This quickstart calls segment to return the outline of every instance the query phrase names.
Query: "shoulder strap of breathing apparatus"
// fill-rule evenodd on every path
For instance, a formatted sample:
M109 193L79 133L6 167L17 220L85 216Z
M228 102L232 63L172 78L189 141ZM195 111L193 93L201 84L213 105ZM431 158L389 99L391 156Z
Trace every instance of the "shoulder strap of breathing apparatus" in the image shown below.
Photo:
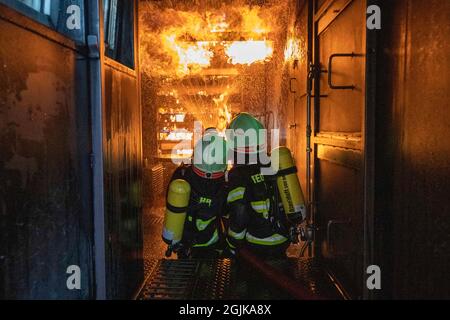
M191 192L190 203L192 203L193 204L189 206L189 211L192 215L193 222L194 220L195 222L197 218L197 214L199 210L203 205L204 204L199 203L198 199L202 196L202 193L198 191L195 185L188 179L187 181L191 184ZM187 171L190 167L182 163L181 168L181 175L184 179L185 175L186 177ZM216 194L212 195L215 199L219 196L222 191L219 187ZM218 218L218 223L220 223L219 219Z

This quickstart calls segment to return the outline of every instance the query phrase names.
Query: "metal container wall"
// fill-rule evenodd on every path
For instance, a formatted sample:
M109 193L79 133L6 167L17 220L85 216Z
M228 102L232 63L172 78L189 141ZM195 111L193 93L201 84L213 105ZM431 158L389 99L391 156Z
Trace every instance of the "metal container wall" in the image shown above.
M366 0L354 0L352 1L329 1L315 10L315 63L322 70L315 83L315 105L313 115L313 138L314 148L313 176L314 204L316 215L316 221L319 231L316 245L320 256L326 259L328 265L354 297L362 297L363 292L364 248L364 212L363 208L364 198L364 153L366 84L365 79L366 27ZM355 88L341 88L332 86L351 86ZM351 57L351 52L357 56Z
M142 164L141 143L141 115L138 94L138 80L136 76L113 67L114 62L105 63L105 104L104 117L105 135L104 150L105 172L105 203L107 231L107 274L109 286L109 297L114 298L130 298L142 280L143 275L141 213L142 206L141 199Z
M450 227L448 214L450 210L449 192L450 188L450 143L448 137L450 133L450 96L448 92L450 84L450 43L447 38L450 33L450 2L438 0L425 1L417 0L399 1L382 1L383 19L382 31L379 35L378 62L378 72L376 133L376 169L377 179L376 220L378 231L378 258L386 271L385 288L392 298L433 299L450 298L448 271L450 267Z
M92 224L89 106L86 58L78 53L74 44L66 38L0 4L0 207L0 298L17 299L85 299L93 297ZM66 283L68 276L66 270L72 264L81 268L81 290L68 290Z

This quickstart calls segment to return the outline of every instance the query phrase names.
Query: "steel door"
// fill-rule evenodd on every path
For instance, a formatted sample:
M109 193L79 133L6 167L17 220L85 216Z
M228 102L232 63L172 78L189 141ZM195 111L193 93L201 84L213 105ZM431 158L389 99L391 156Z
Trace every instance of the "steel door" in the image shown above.
M313 165L314 205L316 221L318 228L316 249L320 256L324 258L331 271L353 297L361 297L363 293L364 243L364 176L365 96L366 4L365 0L332 0L328 1L316 1L314 12L314 64L317 70L314 86L313 138L314 158Z

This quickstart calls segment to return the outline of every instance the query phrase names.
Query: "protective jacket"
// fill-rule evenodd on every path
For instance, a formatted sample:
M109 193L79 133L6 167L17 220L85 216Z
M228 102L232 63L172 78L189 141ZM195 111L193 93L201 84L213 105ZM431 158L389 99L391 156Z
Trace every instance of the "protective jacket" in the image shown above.
M172 181L176 179L184 179L191 185L191 192L182 241L183 244L196 249L216 249L221 241L223 232L221 218L224 212L224 207L226 199L225 188L225 178L209 179L201 177L194 172L193 166L189 165L188 166L182 165L173 173Z
M260 252L269 252L284 254L285 250L289 244L287 227L285 222L282 217L278 203L271 178L261 174L261 165L256 164L252 165L238 165L231 169L228 176L229 181L227 201L227 205L229 216L229 225L227 235L227 243L232 253L235 249L244 244Z

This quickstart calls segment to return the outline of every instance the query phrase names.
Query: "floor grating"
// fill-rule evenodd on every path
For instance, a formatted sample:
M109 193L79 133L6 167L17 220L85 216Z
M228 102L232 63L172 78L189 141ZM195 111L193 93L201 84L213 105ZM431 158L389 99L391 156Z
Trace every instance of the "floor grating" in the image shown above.
M252 270L229 259L205 260L169 260L164 259L151 263L153 267L141 292L138 299L143 300L178 300L187 299L210 300L234 299L267 300L290 300L290 296L278 289L271 286ZM339 291L329 277L327 273L323 271L318 261L314 259L292 259L268 262L274 267L286 274L291 275L294 280L306 287L319 296L338 300L343 298Z

